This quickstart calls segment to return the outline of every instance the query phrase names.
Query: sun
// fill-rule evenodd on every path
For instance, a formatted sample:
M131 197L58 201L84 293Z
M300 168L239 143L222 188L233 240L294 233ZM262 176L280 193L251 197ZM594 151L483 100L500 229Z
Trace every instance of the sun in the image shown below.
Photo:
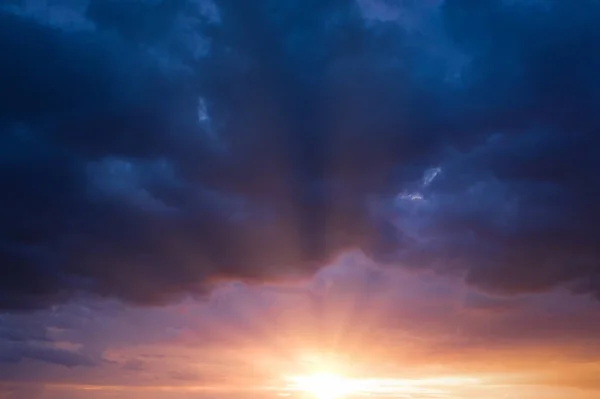
M318 373L307 376L301 376L292 378L292 388L295 390L304 392L310 395L316 399L340 399L351 391L348 381L343 377L339 375L331 373Z

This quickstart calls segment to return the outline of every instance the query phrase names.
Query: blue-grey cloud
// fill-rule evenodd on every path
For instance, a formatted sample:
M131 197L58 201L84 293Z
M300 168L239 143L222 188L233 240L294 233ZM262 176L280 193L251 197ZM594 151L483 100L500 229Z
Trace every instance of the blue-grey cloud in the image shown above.
M87 366L92 366L96 364L92 359L84 355L72 351L61 349L46 347L38 347L31 345L20 345L12 344L9 346L0 348L0 362L11 363L16 363L26 359L41 361L59 365L66 367Z
M188 293L202 293L212 281L224 278L262 280L310 274L345 250L357 248L383 263L464 273L468 282L491 291L509 293L541 290L565 283L579 291L600 293L598 243L594 233L600 214L595 198L598 191L598 115L600 80L597 75L598 5L590 0L577 3L449 0L426 3L333 0L323 1L179 1L58 1L47 4L14 1L0 7L0 50L4 56L0 68L0 266L0 308L33 309L65 300L78 293L91 293L139 303L161 303Z

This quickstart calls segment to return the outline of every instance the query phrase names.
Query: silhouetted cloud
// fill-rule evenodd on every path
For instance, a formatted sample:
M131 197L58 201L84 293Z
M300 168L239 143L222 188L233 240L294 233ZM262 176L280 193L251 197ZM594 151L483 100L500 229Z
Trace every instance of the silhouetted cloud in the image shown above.
M7 310L44 308L80 293L91 293L143 304L159 304L188 293L201 294L218 278L270 280L311 274L345 250L360 249L379 263L465 274L468 283L495 293L533 292L565 284L579 292L600 293L600 247L594 230L600 221L598 168L600 67L597 1L583 0L577 3L449 0L424 3L338 0L260 1L81 1L62 0L53 2L9 2L0 7L0 51L6 55L0 67L0 271L0 307Z

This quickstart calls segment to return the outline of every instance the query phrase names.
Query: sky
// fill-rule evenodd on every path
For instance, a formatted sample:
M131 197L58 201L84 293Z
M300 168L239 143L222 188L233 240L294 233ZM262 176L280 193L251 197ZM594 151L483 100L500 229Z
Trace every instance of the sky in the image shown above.
M600 204L600 52L600 1L589 0L0 0L0 399L258 399L282 397L328 399L372 397L427 399L589 399L600 396ZM320 398L306 391L306 377L332 372L354 391Z

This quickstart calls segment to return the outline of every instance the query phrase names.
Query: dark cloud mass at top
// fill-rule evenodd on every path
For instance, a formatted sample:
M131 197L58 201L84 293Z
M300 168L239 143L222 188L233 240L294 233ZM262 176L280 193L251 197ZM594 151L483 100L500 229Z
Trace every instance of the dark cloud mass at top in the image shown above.
M329 0L220 0L58 0L3 2L0 11L0 305L5 310L42 308L84 291L137 303L156 304L205 289L207 283L219 278L274 279L310 274L346 249L359 248L375 260L397 266L463 273L468 282L491 292L510 293L537 291L565 284L576 291L600 294L599 192L600 56L596 48L600 38L600 7L596 1L510 0L475 1Z

